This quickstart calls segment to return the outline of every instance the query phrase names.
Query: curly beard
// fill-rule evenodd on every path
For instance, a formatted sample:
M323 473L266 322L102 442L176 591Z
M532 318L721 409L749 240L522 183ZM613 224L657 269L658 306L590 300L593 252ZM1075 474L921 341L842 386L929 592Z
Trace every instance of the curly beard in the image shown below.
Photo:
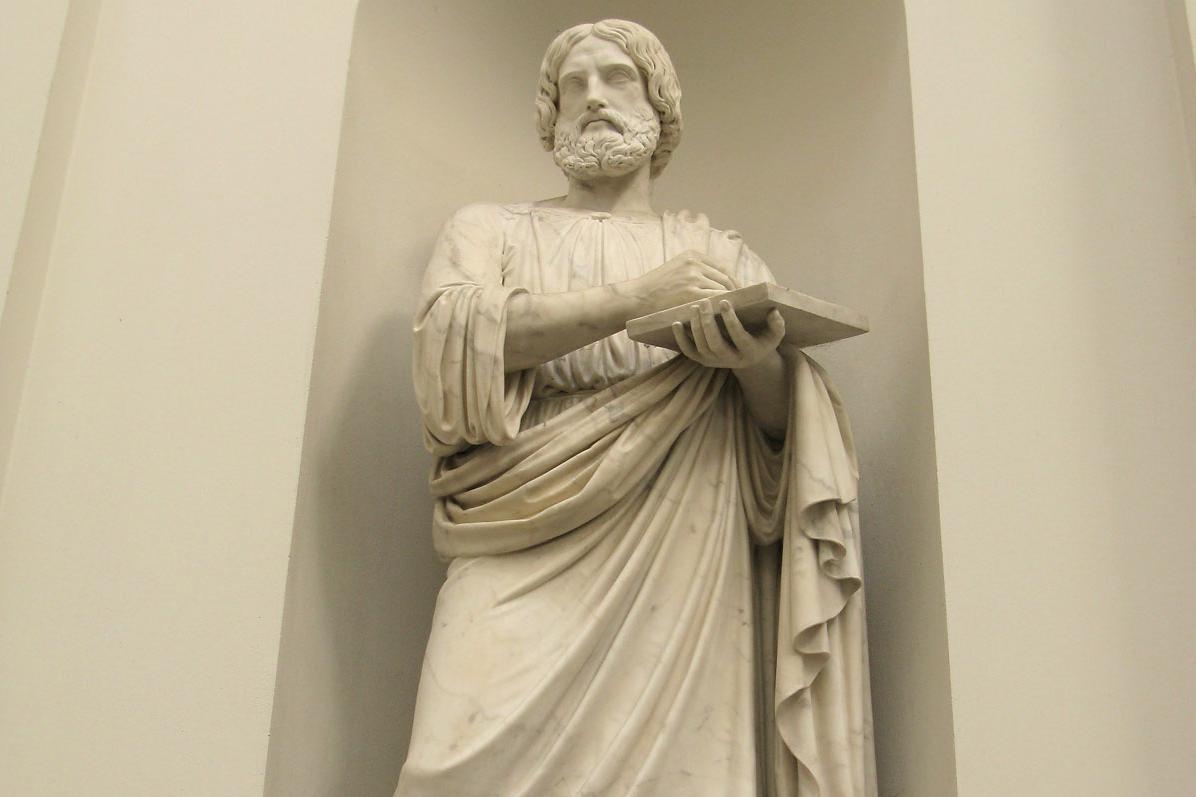
M555 129L553 156L556 163L568 177L582 181L588 181L600 177L615 177L633 172L649 160L657 145L660 132L660 124L655 112L639 112L630 118L613 110L605 109L583 119L604 119L616 127L615 131L600 131L595 134L585 135L576 124L563 128L559 126Z

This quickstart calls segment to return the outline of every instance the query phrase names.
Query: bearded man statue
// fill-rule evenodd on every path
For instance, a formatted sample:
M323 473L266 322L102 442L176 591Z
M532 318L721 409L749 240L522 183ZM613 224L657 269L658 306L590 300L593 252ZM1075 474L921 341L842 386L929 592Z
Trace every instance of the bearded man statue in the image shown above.
M428 267L415 326L414 375L428 450L435 455L433 543L449 563L424 660L410 748L396 797L547 797L559 795L866 797L876 794L858 523L856 458L843 405L820 366L783 342L784 324L775 310L763 330L748 332L720 294L773 276L737 233L713 228L703 214L654 211L650 192L681 138L680 88L671 60L655 36L634 22L607 20L568 29L552 42L543 60L536 106L540 137L569 182L566 195L536 202L466 205L443 228ZM689 303L689 323L672 326L680 353L631 341L623 329L630 318Z

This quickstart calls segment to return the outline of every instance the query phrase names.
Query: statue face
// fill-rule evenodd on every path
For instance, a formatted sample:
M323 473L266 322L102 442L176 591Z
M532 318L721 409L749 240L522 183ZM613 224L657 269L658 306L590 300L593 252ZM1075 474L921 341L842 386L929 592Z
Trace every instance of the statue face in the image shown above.
M593 121L594 111L607 108L625 116L655 113L647 99L646 86L635 64L619 45L611 41L591 36L584 39L572 48L562 63L558 79L559 93L559 113L557 124L574 125L582 121L582 137L608 135L619 131L608 121Z
M630 57L614 42L592 36L584 39L572 48L562 63L558 76L559 108L555 132L554 160L569 176L583 180L604 176L616 176L633 171L649 160L659 137L659 120L647 97L645 81Z

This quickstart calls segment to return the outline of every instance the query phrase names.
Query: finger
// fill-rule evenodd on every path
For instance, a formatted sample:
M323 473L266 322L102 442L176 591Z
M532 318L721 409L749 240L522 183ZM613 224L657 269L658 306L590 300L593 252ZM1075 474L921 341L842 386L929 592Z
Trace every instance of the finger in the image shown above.
M702 332L710 349L714 356L721 359L738 356L738 352L733 349L727 341L718 326L716 317L711 306L711 301L703 302L700 314Z
M702 327L699 306L696 304L691 305L689 330L693 339L699 355L702 359L708 360L713 358L713 352L711 352L704 330Z
M692 360L700 362L698 353L688 335L685 329L685 325L679 321L674 321L671 325L673 335L679 349L683 355Z
M738 286L732 277L720 269L703 261L700 265L702 269L702 273L705 278L719 285L725 290L735 290Z
M729 301L723 299L719 304L721 313L729 336L740 352L749 350L758 343L755 338L744 329L733 307Z
M726 284L719 282L714 278L714 274L708 275L704 273L698 277L693 289L707 294L716 295L723 295L729 290Z
M704 270L701 277L703 284L717 290L718 292L723 293L737 288L726 276L717 271L706 266L702 266Z
M711 276L730 290L741 287L736 275L736 270L730 265L721 260L717 259L706 253L693 249L688 249L680 255L687 263L701 267L704 273L714 272Z
M736 269L731 265L721 260L708 255L702 255L701 261L729 279L732 285L736 288L740 287L740 283L736 275Z
M767 318L768 332L765 340L770 348L776 348L784 337L786 327L784 319L778 310L774 309L769 312Z

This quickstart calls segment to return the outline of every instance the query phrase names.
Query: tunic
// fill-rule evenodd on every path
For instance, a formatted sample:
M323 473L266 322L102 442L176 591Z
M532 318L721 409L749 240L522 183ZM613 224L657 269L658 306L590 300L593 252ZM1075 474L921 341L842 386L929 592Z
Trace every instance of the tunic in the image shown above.
M637 277L687 248L708 252L732 266L741 284L773 280L767 268L735 232L712 229L703 215L665 213L659 220L523 204L463 207L444 227L426 274L415 329L414 371L427 448L438 457L431 479L435 547L449 562L424 660L411 742L395 797L599 795L875 795L856 496L857 471L845 413L821 369L799 351L784 349L793 395L786 441L772 441L751 422L733 376L616 334L534 368L506 375L502 361L507 304L517 291L554 294Z

